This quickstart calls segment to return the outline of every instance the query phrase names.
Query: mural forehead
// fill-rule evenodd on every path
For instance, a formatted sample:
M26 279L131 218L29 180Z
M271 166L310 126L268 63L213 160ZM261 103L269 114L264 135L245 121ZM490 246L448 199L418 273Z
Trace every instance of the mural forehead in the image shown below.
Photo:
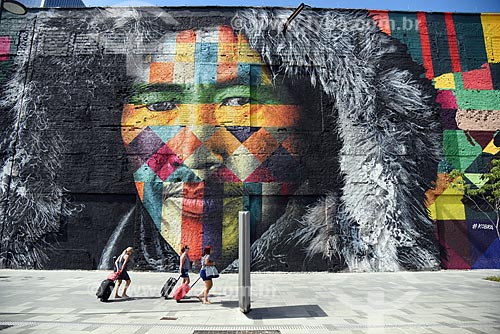
M383 271L436 269L441 265L450 268L499 267L496 208L482 215L446 177L452 169L464 172L461 179L481 189L481 176L489 171L500 150L496 122L500 70L492 42L498 35L498 15L481 15L371 11L303 10L283 33L282 24L292 10L243 8L237 12L221 7L214 13L196 9L119 9L100 11L95 9L33 12L26 18L7 17L0 27L0 83L7 89L2 104L2 173L1 267L67 267L71 257L79 256L82 268L108 267L112 256L133 244L138 268L161 270L178 268L180 247L188 243L196 270L204 246L213 245L213 258L226 270L236 269L237 211L251 211L253 270L318 270ZM46 242L73 249L78 243L83 253L46 253ZM438 242L447 253L438 251ZM16 103L22 95L26 103Z
M229 81L236 81L242 84L270 84L270 76L259 54L249 46L247 39L240 33L235 33L229 26L220 26L197 30L186 30L175 33L168 33L150 50L151 54L142 57L142 66L131 66L132 74L138 82L180 84L212 84Z

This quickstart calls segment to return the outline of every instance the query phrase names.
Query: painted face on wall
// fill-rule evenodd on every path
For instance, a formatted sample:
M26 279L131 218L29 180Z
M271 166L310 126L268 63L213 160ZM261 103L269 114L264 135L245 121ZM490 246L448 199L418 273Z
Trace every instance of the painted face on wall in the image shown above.
M135 71L136 84L128 102L124 107L122 119L122 135L134 172L135 183L139 196L161 234L175 250L186 244L191 245L191 259L198 260L205 245L213 246L215 257L230 262L238 256L238 210L251 210L253 236L273 222L276 197L282 201L283 195L291 195L301 181L301 168L295 149L294 131L300 120L300 107L293 104L290 94L277 80L272 80L271 72L242 35L235 34L229 27L221 26L201 31L181 31L165 39L156 54L144 58Z

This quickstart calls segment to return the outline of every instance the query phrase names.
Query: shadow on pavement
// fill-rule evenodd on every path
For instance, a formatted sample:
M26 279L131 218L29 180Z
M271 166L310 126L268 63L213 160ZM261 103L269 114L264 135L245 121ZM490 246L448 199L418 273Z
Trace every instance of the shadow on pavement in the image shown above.
M182 299L177 303L200 303L200 301L196 298L192 299L190 298L188 299ZM173 298L172 301L172 302L176 302Z
M294 306L266 307L262 308L251 308L249 313L245 314L249 319L269 319L292 318L322 317L329 317L318 305L296 305Z
M148 297L132 297L128 299L130 300L150 300L164 298L162 297L155 296L152 296ZM125 300L127 300L126 298Z

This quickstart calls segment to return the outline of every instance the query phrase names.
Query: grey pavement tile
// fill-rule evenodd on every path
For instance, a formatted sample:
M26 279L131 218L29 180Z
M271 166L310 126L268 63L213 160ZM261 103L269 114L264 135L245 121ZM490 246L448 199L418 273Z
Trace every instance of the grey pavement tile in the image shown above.
M491 334L490 329L485 329L469 327L464 327L464 329L465 329L471 333L478 334Z
M469 318L469 317L453 315L444 315L447 317L456 320L466 322L474 322L477 320L475 319Z

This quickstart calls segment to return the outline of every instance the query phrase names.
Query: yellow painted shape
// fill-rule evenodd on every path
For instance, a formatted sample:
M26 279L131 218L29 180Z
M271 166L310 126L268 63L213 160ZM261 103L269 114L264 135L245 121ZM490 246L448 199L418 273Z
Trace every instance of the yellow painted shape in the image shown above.
M430 216L433 220L465 220L465 209L463 204L461 201L463 197L463 193L459 190L455 189L450 186L450 187L443 192L439 197L437 197L433 204L429 206L429 210Z
M426 206L429 207L433 204L436 199L437 198L447 189L452 180L451 179L448 173L438 173L435 188L433 189L429 189L426 193Z
M243 210L243 197L239 196L224 197L223 212L222 244L222 252L225 257L232 256L237 256L238 248L238 211ZM243 193L243 183L224 183L224 193Z
M483 150L484 153L489 153L493 155L495 155L500 152L500 147L495 146L494 144L494 140L492 139L490 142Z
M262 64L262 60L260 55L253 49L252 49L248 43L247 39L240 33L238 35L238 63L245 63Z
M489 63L500 63L500 14L491 14L481 14L481 20L483 28L483 34L485 42L487 57Z
M455 85L454 74L452 73L445 73L433 79L434 87L437 89L447 89L445 90L455 89Z
M238 61L238 45L234 43L219 42L218 47L218 62L221 63L237 63Z
M182 205L183 197L167 197L162 206L162 213L161 234L166 241L170 244L174 250L178 250L181 246L182 214ZM181 183L178 185L182 187Z
M194 62L195 60L195 43L177 43L176 46L175 58L175 62Z
M125 104L122 116L122 124L121 128L122 138L126 146L147 126L160 125L167 125L177 118L178 118L180 111L176 109L166 112L153 112L148 110L146 106L138 106L131 104Z
M272 81L271 79L272 77L270 69L268 66L262 66L261 83L261 85L271 85Z
M221 106L215 109L215 118L218 124L225 126L250 126L250 108L248 104L241 106Z

